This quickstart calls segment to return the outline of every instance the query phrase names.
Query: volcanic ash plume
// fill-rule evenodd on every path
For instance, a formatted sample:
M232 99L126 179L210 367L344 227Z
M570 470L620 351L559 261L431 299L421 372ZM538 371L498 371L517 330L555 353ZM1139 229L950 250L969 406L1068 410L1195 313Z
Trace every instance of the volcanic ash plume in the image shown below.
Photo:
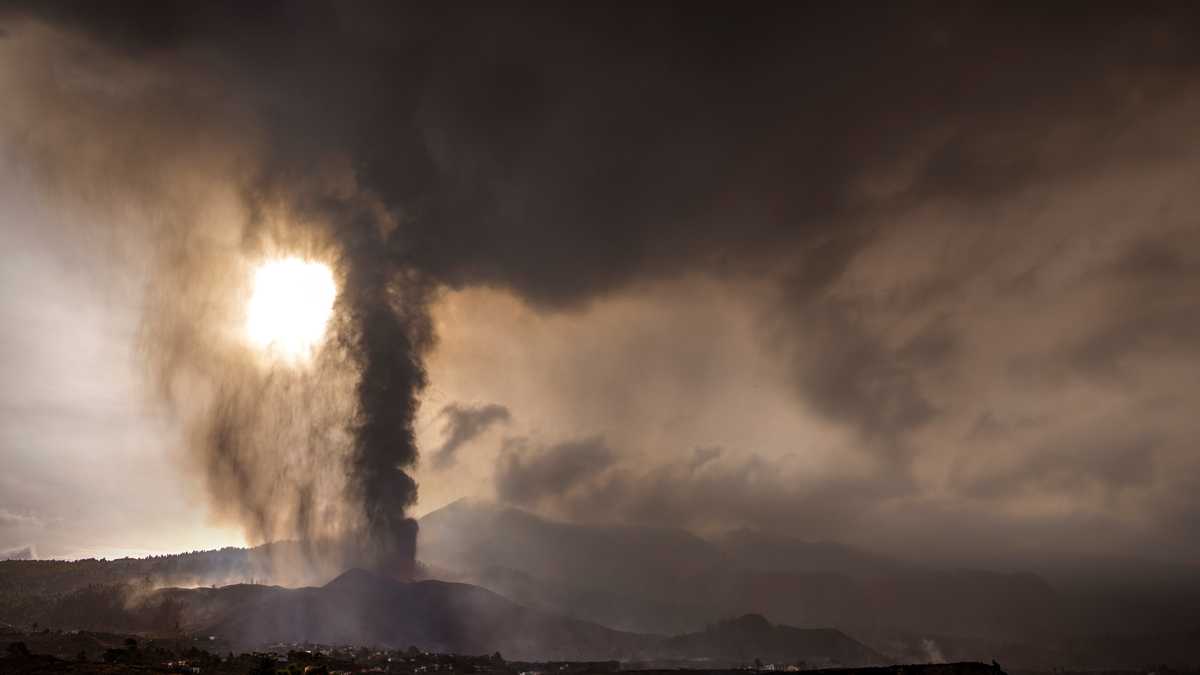
M335 170L282 191L263 157L267 152L252 126L187 94L204 84L167 70L142 66L90 40L30 23L5 42L10 52L0 76L15 105L5 110L5 147L41 177L69 219L106 226L78 234L108 240L142 311L136 357L149 377L151 399L179 424L182 461L218 522L240 526L250 544L287 540L300 542L293 547L275 547L278 583L318 580L357 564L404 576L411 570L416 526L404 513L415 498L415 484L405 471L417 459L411 429L414 406L425 380L420 359L430 340L423 285L390 257L385 213L345 218L362 199ZM248 328L256 272L269 262L292 259L326 266L339 288L320 341L302 355L279 355ZM306 206L305 195L321 194L314 202L342 204L342 209ZM100 81L119 81L123 87L96 87Z
M278 583L318 580L356 565L403 577L412 571L417 524L405 514L417 497L409 472L417 458L412 421L426 378L421 360L433 341L428 306L432 287L406 250L414 225L401 200L385 203L364 184L356 147L342 134L342 115L325 115L318 102L338 77L282 81L278 90L264 90L254 78L257 50L283 46L237 41L238 48L190 50L191 40L217 42L226 32L206 33L204 22L170 40L143 42L141 34L113 33L96 16L76 16L80 23L20 12L0 13L9 32L0 45L0 81L11 103L0 114L3 149L44 184L69 221L88 224L82 235L108 241L129 286L143 291L137 357L148 376L152 397L180 426L183 461L219 522L240 526L250 544L289 540L296 545L276 548ZM298 297L263 301L255 296L256 279L266 270L319 269L336 289L326 297L284 279L275 290ZM325 303L324 316L275 327L290 303ZM214 20L240 26L240 17L219 14ZM301 331L272 337L274 329Z
M220 252L190 251L186 257L163 256L170 263L158 270L151 305L145 315L143 345L152 378L184 423L187 461L201 472L217 516L241 525L250 543L296 540L296 550L276 547L277 581L298 582L326 577L350 566L369 567L398 577L411 575L417 526L405 513L416 497L416 485L407 472L418 456L411 426L425 377L421 361L433 338L427 314L427 286L389 257L389 241L375 225L342 224L332 213L300 215L290 208L286 216L254 215L243 224L236 265L225 261ZM325 262L336 270L340 289L322 340L307 353L287 355L249 340L240 327L247 291L224 279L250 279L254 266L287 255Z
M363 237L370 244L347 248L349 263L342 309L348 330L343 339L358 374L353 446L350 456L350 488L361 497L365 530L371 549L365 552L374 565L397 574L410 575L415 553L417 524L404 514L416 499L416 484L404 469L415 464L417 453L413 424L426 376L421 359L434 340L427 309L429 289L415 272L397 273L387 255L387 243Z

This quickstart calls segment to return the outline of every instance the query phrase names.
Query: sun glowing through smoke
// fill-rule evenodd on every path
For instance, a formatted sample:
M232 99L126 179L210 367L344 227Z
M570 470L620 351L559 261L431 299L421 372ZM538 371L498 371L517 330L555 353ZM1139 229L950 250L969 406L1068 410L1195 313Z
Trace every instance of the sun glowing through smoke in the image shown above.
M253 291L248 308L246 329L251 342L265 350L295 361L309 358L323 339L337 293L337 287L331 270L327 265L298 258L287 258L265 262L256 270Z

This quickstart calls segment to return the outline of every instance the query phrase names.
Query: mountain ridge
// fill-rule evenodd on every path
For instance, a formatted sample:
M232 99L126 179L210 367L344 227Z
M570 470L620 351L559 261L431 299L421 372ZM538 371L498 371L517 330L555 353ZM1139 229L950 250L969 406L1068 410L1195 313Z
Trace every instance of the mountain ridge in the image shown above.
M886 658L835 629L813 631L772 626L762 635L755 634L672 637L615 630L592 622L525 607L487 589L469 584L436 580L402 581L360 569L349 570L322 586L290 588L241 583L217 588L162 588L142 595L116 594L97 596L85 591L65 597L44 620L50 625L76 629L119 628L140 632L180 632L220 637L237 649L246 650L277 644L305 643L363 645L400 649L415 645L428 651L469 654L501 653L510 658L533 660L606 660L643 661L670 658L702 659L714 663L745 663L747 653L766 652L761 645L771 645L770 655L781 660L861 665L883 663ZM792 631L782 643L777 638L780 630Z

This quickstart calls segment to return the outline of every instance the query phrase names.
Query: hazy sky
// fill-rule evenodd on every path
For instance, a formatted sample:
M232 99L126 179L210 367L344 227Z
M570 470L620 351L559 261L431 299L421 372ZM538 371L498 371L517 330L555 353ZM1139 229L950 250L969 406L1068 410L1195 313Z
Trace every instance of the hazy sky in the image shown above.
M4 377L0 393L0 427L4 470L0 475L0 550L33 546L41 556L107 556L197 548L238 541L241 535L213 528L206 522L204 502L173 459L171 421L145 409L133 348L138 319L138 302L118 275L105 268L111 261L96 249L98 242L71 238L74 225L47 203L25 171L6 163L0 173L0 201L5 205L0 220L0 243L7 252L2 270L0 340Z
M705 16L666 12L415 12L391 6L284 3L250 11L163 2L126 15L51 4L0 12L0 242L6 258L0 273L0 550L34 545L42 556L206 547L289 533L344 532L318 523L353 519L357 483L337 469L356 445L343 431L364 399L362 359L324 361L310 372L254 370L240 323L255 263L273 255L313 256L361 289L364 264L381 271L382 305L398 316L396 361L428 381L392 390L402 431L407 397L416 397L418 515L461 496L490 497L559 518L719 529L745 526L944 560L1110 553L1200 563L1200 357L1200 44L1195 17L1176 12L1023 12L986 6ZM212 449L214 422L235 424L236 445ZM345 301L337 315L352 324L364 306Z

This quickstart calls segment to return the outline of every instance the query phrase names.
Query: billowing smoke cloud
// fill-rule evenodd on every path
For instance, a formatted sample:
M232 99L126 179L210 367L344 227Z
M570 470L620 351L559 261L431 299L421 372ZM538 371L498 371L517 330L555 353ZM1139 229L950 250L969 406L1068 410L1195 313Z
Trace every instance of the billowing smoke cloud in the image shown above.
M462 446L472 441L497 424L507 422L511 419L511 414L506 407L496 404L474 406L459 404L450 404L443 407L439 415L443 420L442 432L445 438L444 442L432 455L433 466L440 469L449 468L456 462L456 454Z
M371 555L410 566L415 557L416 523L404 514L416 499L416 484L404 469L410 469L418 457L413 427L419 396L427 381L421 358L434 339L426 308L429 286L414 275L404 275L387 254L389 241L375 242L367 235L346 245L348 271L343 295L346 305L343 310L351 334L347 340L359 377L356 389L358 407L353 428L353 452L350 459L351 488L362 496L369 542L380 548ZM362 225L369 230L377 224L370 222ZM407 575L412 568L400 570Z
M790 379L795 402L851 434L867 466L888 478L855 491L865 501L907 490L915 481L922 449L964 431L931 424L964 401L956 387L977 372L1005 381L1062 381L1122 362L1148 342L1191 355L1196 323L1181 285L1194 278L1193 229L1178 216L1142 221L1171 200L1157 192L1095 239L1052 190L1087 177L1095 186L1134 166L1189 166L1177 132L1195 119L1196 22L1171 11L1089 16L975 7L951 11L885 7L869 17L832 8L772 10L738 18L650 8L626 12L560 8L525 13L315 1L251 7L162 1L119 12L83 4L41 3L6 15L4 134L21 159L99 220L119 222L124 256L151 269L143 337L154 382L185 419L190 461L201 467L215 510L244 525L254 538L349 539L368 532L382 559L411 557L415 410L426 380L422 360L436 342L428 308L442 290L484 286L509 292L540 312L585 311L590 303L655 283L697 276L751 286L772 305L758 330ZM341 288L330 339L308 372L263 366L227 333L238 322L247 271L258 259L283 254L310 256L334 265ZM617 480L614 452L601 442L551 442L512 450L499 469L499 490L519 504L554 500L556 479L577 499L588 485L658 485L654 467L634 470L637 480ZM1096 298L1080 292L1080 321L1106 329L1051 351L1038 344L973 370L954 367L1003 340L1053 338L1053 320L1033 328L1007 312L1000 328L974 317L979 306L1009 308L1034 291L1068 294L1083 286L1096 258L1066 268L1079 240L1117 260ZM762 465L723 457L661 469L664 483L714 474L745 484L745 494L769 493L775 484ZM988 495L1020 481L978 478L1009 456L999 451L963 459L953 475ZM1126 448L1155 448L1153 433L1127 439ZM1188 505L1164 505L1186 529ZM1135 452L1115 448L1113 468ZM1116 201L1110 190L1087 203ZM1112 317L1141 318L1137 329Z
M307 560L289 560L279 573L294 581L330 574L348 565L367 565L402 576L411 573L417 525L406 513L417 497L409 472L418 457L411 425L425 379L421 358L434 341L426 307L434 286L407 262L395 216L341 170L335 153L283 158L293 147L273 144L252 115L204 102L212 73L169 56L179 44L159 45L162 62L145 63L139 36L114 44L19 18L23 34L12 42L5 79L19 95L5 122L6 145L71 210L110 228L110 254L145 277L139 354L154 390L182 423L184 462L198 470L216 517L240 525L251 542L299 538L311 549ZM288 363L251 348L242 332L251 275L256 263L283 255L320 260L335 269L340 289L326 340L309 364ZM23 58L37 63L30 73L16 69Z
M509 440L501 456L497 474L497 493L503 500L527 505L535 505L544 498L560 498L577 488L585 485L612 465L616 458L615 453L599 437L566 442L543 448L529 448L527 442L517 439Z
M827 475L814 482L794 460L769 458L759 455L725 458L721 448L698 448L674 461L636 462L598 438L585 438L544 446L522 439L509 439L500 451L495 472L495 496L505 502L585 522L622 523L728 529L751 526L779 531L800 531L809 536L832 537L842 525L867 506L904 492L909 488L902 481L870 482Z

